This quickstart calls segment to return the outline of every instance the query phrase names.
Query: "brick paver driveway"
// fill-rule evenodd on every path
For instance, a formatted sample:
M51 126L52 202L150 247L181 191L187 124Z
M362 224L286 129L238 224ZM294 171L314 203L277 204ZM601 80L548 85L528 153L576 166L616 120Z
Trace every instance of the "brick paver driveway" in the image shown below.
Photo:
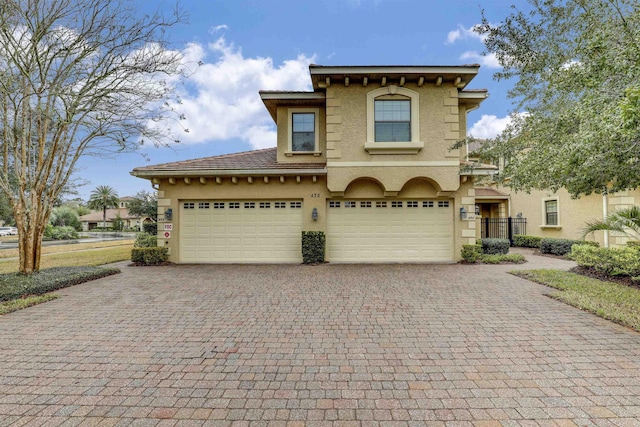
M510 266L425 265L221 266L172 266L152 268L130 268L123 265L122 274L59 291L61 299L0 317L0 425L303 425L416 425L441 426L640 426L640 335L544 296L549 289L506 274ZM539 257L534 260L520 268L534 268ZM544 261L566 267L565 261Z

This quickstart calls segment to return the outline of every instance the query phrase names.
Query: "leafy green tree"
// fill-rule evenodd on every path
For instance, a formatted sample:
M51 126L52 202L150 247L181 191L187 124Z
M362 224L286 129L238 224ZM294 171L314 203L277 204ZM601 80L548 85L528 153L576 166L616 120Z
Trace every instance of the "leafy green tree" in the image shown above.
M119 203L119 198L116 191L110 186L103 185L95 188L90 194L88 205L89 208L103 211L103 227L106 227L106 213L107 209L117 207Z
M608 215L605 220L597 220L587 223L587 224L583 231L583 237L598 231L613 231L621 233L629 237L634 240L640 240L640 207L636 206L618 210Z
M515 83L509 94L516 102L511 124L497 139L486 141L479 153L486 159L502 158L507 161L498 178L507 178L506 184L517 190L548 189L554 191L565 187L573 197L595 193L612 192L636 188L640 185L640 49L640 4L635 0L529 0L525 10L514 9L502 22L494 26L483 13L482 24L475 29L483 38L487 53L495 55L503 68L494 78Z
M133 8L135 2L122 0L1 0L0 9L0 190L9 201L19 232L19 271L25 275L39 270L42 236L53 208L72 179L78 161L82 156L111 154L115 152L135 150L144 140L161 145L174 140L163 124L168 119L180 119L179 115L174 109L172 84L181 73L182 59L180 52L167 49L166 29L184 20L179 10L165 15L158 13L141 14Z
M49 220L50 224L56 227L66 227L64 226L72 227L77 230L81 230L81 224L77 212L72 208L68 206L61 206L53 209Z
M144 190L137 193L129 203L128 208L130 214L135 216L144 217L148 217L157 222L157 193L153 192L148 192Z
M117 216L112 220L112 227L114 231L122 231L124 228L124 221L121 217L119 213L115 215Z

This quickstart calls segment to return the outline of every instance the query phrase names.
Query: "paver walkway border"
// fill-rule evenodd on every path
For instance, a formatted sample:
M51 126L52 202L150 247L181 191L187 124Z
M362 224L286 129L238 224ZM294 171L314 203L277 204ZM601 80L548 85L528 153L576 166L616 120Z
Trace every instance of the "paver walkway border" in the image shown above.
M549 289L505 273L515 268L571 268L570 261L535 256L525 250L529 263L517 266L461 265L202 265L133 268L121 262L123 273L59 291L60 299L0 317L0 425L163 426L296 425L507 426L640 426L640 334L545 297Z

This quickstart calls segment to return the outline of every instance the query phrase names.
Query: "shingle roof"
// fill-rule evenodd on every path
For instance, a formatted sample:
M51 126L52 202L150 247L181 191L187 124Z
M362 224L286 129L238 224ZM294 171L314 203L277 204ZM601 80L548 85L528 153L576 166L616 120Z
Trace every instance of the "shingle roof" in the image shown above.
M119 215L123 219L130 219L141 218L138 216L134 216L129 213L128 209L124 208L110 208L106 210L106 220L111 221ZM100 209L100 211L92 212L88 214L79 217L80 221L91 222L98 222L103 220L103 213Z
M148 176L154 173L161 175L173 172L181 172L185 173L194 172L198 172L198 174L208 173L215 175L224 171L293 171L300 171L325 169L326 163L277 163L277 149L274 147L271 148L228 154L148 166L134 168L131 174L135 176L141 175Z

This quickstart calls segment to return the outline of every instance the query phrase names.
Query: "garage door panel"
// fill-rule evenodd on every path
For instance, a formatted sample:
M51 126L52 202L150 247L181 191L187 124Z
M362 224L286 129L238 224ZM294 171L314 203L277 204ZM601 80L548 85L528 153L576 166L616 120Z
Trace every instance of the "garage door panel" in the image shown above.
M276 201L217 201L213 200L202 202L182 202L180 238L181 262L237 263L250 262L301 262L302 202Z
M327 219L327 253L329 261L336 262L440 262L453 260L453 217L452 202L433 200L395 201L386 201L329 201Z

